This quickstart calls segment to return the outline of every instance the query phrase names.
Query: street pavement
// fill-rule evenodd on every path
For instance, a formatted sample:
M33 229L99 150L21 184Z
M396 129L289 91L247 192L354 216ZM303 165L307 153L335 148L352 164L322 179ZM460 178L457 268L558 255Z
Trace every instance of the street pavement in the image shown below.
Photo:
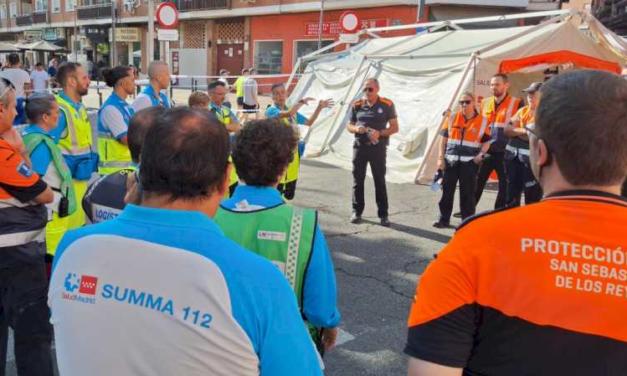
M436 229L430 226L437 216L437 204L440 194L432 191L428 187L411 184L388 184L391 228L379 226L374 197L374 185L371 177L366 180L366 206L363 223L358 225L350 224L352 172L310 160L304 160L302 167L294 204L318 209L321 225L332 253L338 285L339 305L342 316L338 346L325 356L326 375L337 376L373 376L402 375L406 373L406 358L402 352L405 343L407 314L413 297L417 280L432 259L434 254L440 251L453 234L451 229ZM486 210L494 203L495 192L486 191L478 210ZM9 355L8 376L16 376L12 352ZM452 223L457 224L459 220L453 219Z

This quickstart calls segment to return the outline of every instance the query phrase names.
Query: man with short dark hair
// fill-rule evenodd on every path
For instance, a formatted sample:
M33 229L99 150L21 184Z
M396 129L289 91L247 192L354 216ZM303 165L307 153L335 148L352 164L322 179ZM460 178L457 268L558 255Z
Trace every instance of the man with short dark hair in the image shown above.
M24 102L30 91L31 87L30 77L27 71L23 69L18 53L10 53L7 59L8 64L0 73L0 77L8 80L15 87L17 115L14 120L14 124L25 124L27 121L24 111Z
M44 66L40 61L35 66L35 70L31 72L30 77L31 85L33 92L38 93L42 93L46 92L48 88L49 78L48 73L44 70Z
M224 236L212 219L228 186L229 164L229 140L227 131L206 111L180 107L168 111L157 119L146 136L141 156L140 183L143 191L139 206L128 204L118 218L67 233L56 256L50 287L49 297L60 374L68 376L81 375L259 375L264 376L321 375L318 359L301 319L293 294L282 274L268 261L246 250Z
M477 185L475 193L475 203L478 204L486 184L493 171L496 171L498 179L498 192L494 207L496 210L506 206L507 178L505 171L504 155L507 139L504 133L504 128L509 122L511 118L518 110L522 104L521 100L508 94L509 84L509 79L507 75L499 73L494 75L491 79L490 84L490 88L493 95L487 98L484 98L481 104L481 115L489 119L489 122L491 131L492 143L479 169L477 177Z
M295 207L285 203L276 187L289 165L298 139L293 131L277 120L250 121L238 136L233 151L233 159L244 184L237 187L232 197L222 202L216 216L216 221L227 236L249 250L272 261L286 277L295 293L303 317L321 353L331 348L335 342L340 317L336 301L336 285L333 263L323 234L317 222L317 211Z
M98 154L92 151L93 142L91 125L86 108L81 99L88 94L90 79L85 69L78 63L67 62L61 65L57 73L57 79L62 88L56 97L60 109L58 126L50 132L61 147L66 163L71 171L77 202L81 202L93 173L97 171L99 160ZM69 228L77 228L85 224L85 215L81 210L77 210L67 218Z
M90 223L97 223L116 218L126 205L125 198L128 192L134 187L137 176L135 169L123 169L114 173L103 176L91 184L85 196L82 201L82 207ZM146 134L157 118L165 114L166 109L161 106L156 106L144 109L133 115L130 121L127 137L129 150L134 167L139 167L141 151L144 140Z
M362 214L365 207L364 194L364 183L368 164L370 164L374 181L376 201L381 225L386 226L391 225L388 216L388 199L385 179L387 147L389 143L389 138L399 130L396 110L392 100L378 96L380 88L379 81L375 78L366 79L363 89L364 97L353 104L350 120L346 130L355 135L355 141L353 147L353 193L351 223L360 223Z
M304 125L310 127L316 122L322 110L332 107L334 104L333 99L319 100L317 106L312 115L308 118L298 112L302 107L308 105L315 98L303 98L296 103L290 108L287 107L287 91L284 84L280 83L273 85L271 89L272 93L273 105L267 108L265 114L267 118L278 118L282 124L292 128L294 132L299 139L298 149L294 149L294 157L285 173L285 175L279 182L278 189L286 199L290 200L294 199L297 182L299 176L300 160L301 155L304 149L304 142L300 142L300 130L299 125Z
M599 71L580 70L556 76L544 84L534 127L528 127L531 168L547 196L537 204L477 216L464 224L421 277L410 316L406 353L410 356L409 375L449 376L467 374L496 375L621 375L627 368L627 303L627 288L623 277L627 270L627 252L624 248L627 199L618 196L627 170L627 82L617 75Z

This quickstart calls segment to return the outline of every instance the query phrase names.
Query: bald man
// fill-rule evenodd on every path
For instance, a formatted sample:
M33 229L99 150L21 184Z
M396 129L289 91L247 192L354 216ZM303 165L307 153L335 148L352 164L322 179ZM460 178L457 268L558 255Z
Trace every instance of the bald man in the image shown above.
M170 74L168 64L162 61L154 61L149 64L148 73L150 83L137 97L133 103L132 106L135 112L137 112L145 108L153 106L162 106L166 108L171 108L172 104L170 100L163 91L167 90L170 85Z

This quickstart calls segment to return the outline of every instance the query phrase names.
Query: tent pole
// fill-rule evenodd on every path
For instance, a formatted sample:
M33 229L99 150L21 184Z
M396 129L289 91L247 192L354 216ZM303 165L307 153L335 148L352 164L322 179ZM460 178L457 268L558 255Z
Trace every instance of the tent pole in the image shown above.
M459 95L463 87L466 82L469 72L471 68L474 64L477 57L476 51L471 56L465 68L459 83L455 90L453 95L450 100L445 113L449 111L453 105L454 102ZM414 180L415 184L419 184L419 178L423 172L428 158L431 154L434 147L437 143L439 139L437 132L436 135L430 144L426 151L425 156L421 162ZM441 129L447 117L443 113L442 119L439 124L438 129Z
M341 106L331 124L331 128L328 132L322 144L321 148L319 152L320 154L325 151L333 129L333 125L337 122L339 118L342 113L345 115L348 110L342 112L342 108L347 105L346 101L347 101L357 79L360 74L361 69L364 64L367 58L362 54L360 63L354 75L351 80L350 84L340 104ZM350 108L350 102L347 107ZM363 78L362 81L363 84Z

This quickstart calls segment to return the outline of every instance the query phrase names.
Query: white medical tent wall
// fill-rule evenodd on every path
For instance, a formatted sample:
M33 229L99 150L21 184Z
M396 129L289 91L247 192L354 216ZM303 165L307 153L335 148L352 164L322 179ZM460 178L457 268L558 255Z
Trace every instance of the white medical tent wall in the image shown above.
M449 21L425 25L441 29L409 36L384 38L376 34L380 29L371 29L361 33L372 37L345 51L313 56L298 62L297 67L304 62L308 63L289 99L290 104L303 97L332 98L337 102L336 107L324 111L315 125L306 136L307 144L305 156L351 170L353 135L348 133L345 128L350 116L351 103L361 97L363 81L368 77L377 77L381 84L381 96L389 98L395 103L399 118L400 132L391 138L387 160L387 181L400 183L413 182L428 183L435 172L436 142L444 111L454 107L461 92L468 89L481 97L489 96L489 80L494 73L498 72L504 59L512 61L545 54L570 54L575 56L574 61L561 61L559 66L566 69L587 68L578 64L577 57L589 58L593 62L621 68L627 61L627 46L623 40L606 29L591 15L565 11L545 12L549 16L539 25L498 29L464 30L460 26L473 20ZM542 71L551 65L539 60L511 73L511 94L518 95L524 86L533 81L542 79ZM308 116L315 106L310 106L302 111ZM530 15L519 15L524 18Z

